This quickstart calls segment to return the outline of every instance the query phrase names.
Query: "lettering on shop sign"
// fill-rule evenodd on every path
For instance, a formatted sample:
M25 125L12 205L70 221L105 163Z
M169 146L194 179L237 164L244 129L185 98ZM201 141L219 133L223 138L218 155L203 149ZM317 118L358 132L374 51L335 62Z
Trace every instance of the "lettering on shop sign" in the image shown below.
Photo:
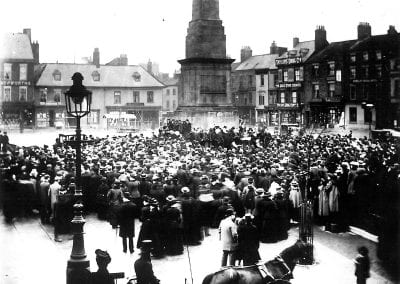
M0 83L3 85L8 86L30 86L31 84L31 82L27 81L14 81L8 80L4 80Z
M373 82L377 82L377 80L375 79L357 79L353 80L353 83L366 83Z
M280 83L275 85L276 88L289 88L300 87L302 86L301 83L297 82L293 83Z
M277 59L275 61L276 65L284 65L297 64L302 63L302 57L298 56L296 57L285 58Z
M287 107L285 108L290 107L297 107L297 104L293 103L277 103L277 107Z

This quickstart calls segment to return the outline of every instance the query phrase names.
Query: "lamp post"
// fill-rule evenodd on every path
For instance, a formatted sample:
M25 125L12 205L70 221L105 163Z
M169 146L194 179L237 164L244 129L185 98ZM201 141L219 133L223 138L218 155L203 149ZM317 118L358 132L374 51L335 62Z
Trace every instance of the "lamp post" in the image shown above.
M370 115L369 124L369 138L371 138L371 133L372 117L372 109L374 108L374 104L365 102L362 102L362 105L363 109L368 111Z
M300 207L301 213L300 217L299 235L299 239L307 244L307 250L305 256L299 260L300 264L306 265L310 265L314 263L313 244L313 239L314 235L313 230L313 201L308 199L308 191L310 186L311 164L311 151L314 145L314 141L319 138L325 129L321 129L323 130L319 133L311 133L311 140L308 145L308 170L307 181L305 190L304 195L304 200Z
M77 122L76 129L76 140L75 144L76 152L76 182L75 197L77 202L74 206L74 217L71 222L74 236L73 239L73 248L67 266L67 284L84 284L90 282L90 263L86 256L84 244L84 236L83 227L85 223L82 212L83 212L83 206L80 199L82 195L81 182L81 136L80 119L90 113L91 95L93 94L82 85L83 77L80 73L76 73L72 76L73 84L67 92L65 92L65 100L67 112L70 115L76 118Z

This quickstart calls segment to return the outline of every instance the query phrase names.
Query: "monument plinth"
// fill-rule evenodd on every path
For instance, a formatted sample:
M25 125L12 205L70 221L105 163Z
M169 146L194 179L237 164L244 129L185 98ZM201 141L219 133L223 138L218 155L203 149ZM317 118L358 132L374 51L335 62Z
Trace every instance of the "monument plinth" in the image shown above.
M175 114L178 119L189 119L193 125L208 128L215 125L234 126L238 124L238 120L237 111L232 102L231 83L231 65L235 60L226 57L226 38L222 22L219 18L219 0L193 0L192 20L189 24L188 33L186 39L186 59L178 61L181 65L180 91L178 101L178 108Z

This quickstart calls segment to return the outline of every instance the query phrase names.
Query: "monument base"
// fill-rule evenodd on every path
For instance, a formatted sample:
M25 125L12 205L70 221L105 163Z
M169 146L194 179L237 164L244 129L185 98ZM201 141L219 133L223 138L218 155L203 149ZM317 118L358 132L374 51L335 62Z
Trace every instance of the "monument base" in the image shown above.
M223 127L225 126L229 128L239 126L239 119L236 107L230 106L185 106L183 107L178 107L174 114L174 119L185 120L189 120L193 127L199 127L203 129L208 129L217 126Z

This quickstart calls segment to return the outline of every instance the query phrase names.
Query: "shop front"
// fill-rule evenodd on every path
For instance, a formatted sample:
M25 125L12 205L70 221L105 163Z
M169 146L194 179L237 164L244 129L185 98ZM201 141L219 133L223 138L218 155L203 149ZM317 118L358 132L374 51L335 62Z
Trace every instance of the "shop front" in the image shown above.
M103 117L106 121L107 129L114 129L119 130L123 129L130 130L135 130L154 129L158 128L160 124L160 120L161 106L157 107L148 106L138 107L134 107L127 104L126 106L118 107L111 106L106 108L107 113Z
M332 127L340 122L341 116L344 111L344 108L342 104L337 102L320 101L322 102L310 102L310 112L308 112L309 117L307 119L309 123L315 126L324 127Z
M66 112L65 107L64 105L50 105L46 104L48 105L40 105L36 107L36 127L39 128L55 127L62 128L67 126L68 125L67 120L67 116Z
M1 109L0 124L2 128L9 129L17 129L22 127L25 128L32 128L34 125L34 107L33 103L27 102L3 102Z

